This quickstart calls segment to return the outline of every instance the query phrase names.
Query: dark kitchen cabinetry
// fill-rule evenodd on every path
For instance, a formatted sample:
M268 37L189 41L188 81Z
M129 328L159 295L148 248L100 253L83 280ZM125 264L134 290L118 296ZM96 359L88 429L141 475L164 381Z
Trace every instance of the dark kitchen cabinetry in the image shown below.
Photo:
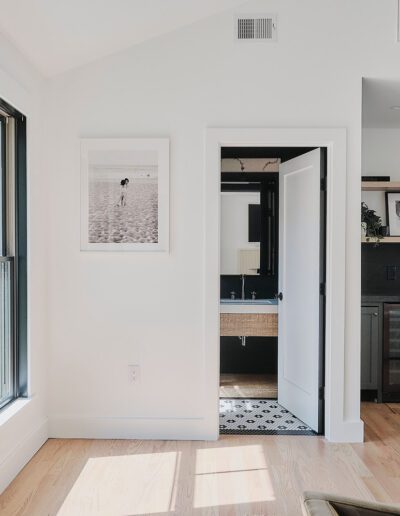
M361 312L361 388L364 398L375 399L379 402L400 402L400 296L363 296Z
M362 338L361 342L362 354L362 392L374 396L374 389L367 389L367 385L374 385L374 379L377 378L377 400L385 402L400 402L400 243L382 243L379 247L366 243L362 245L362 264L361 268L362 276L361 284L362 288ZM368 368L373 362L376 348L378 348L378 355L373 372ZM378 339L378 344L376 347L376 339ZM373 313L379 313L375 317Z

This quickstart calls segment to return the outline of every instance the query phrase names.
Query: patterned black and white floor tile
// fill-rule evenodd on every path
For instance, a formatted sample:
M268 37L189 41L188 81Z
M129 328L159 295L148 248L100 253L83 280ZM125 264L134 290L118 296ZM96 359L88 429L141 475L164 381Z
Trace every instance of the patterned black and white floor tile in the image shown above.
M254 399L226 398L220 400L220 434L265 434L274 435L278 434L297 435L315 435L315 432L308 426L274 400L262 399Z

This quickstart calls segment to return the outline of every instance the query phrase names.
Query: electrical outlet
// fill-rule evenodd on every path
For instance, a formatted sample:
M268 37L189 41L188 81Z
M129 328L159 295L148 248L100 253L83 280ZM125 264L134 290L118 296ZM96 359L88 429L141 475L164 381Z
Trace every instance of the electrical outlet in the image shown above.
M138 365L128 365L128 380L130 384L138 384L140 380L140 366Z

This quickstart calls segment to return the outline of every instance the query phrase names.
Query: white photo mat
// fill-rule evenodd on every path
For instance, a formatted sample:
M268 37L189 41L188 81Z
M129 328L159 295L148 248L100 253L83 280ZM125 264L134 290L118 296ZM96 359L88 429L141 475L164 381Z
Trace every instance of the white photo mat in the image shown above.
M88 251L169 251L169 138L158 138L90 139L80 139L81 189L81 250Z

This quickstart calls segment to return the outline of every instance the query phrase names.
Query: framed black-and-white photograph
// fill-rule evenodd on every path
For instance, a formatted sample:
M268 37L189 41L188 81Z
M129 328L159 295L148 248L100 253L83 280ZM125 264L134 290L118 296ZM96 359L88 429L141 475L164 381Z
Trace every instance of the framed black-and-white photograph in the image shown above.
M386 222L389 227L389 231L391 236L400 236L400 191L398 192L386 192Z
M168 251L169 243L169 140L165 138L155 139L81 139L81 249L99 251Z

